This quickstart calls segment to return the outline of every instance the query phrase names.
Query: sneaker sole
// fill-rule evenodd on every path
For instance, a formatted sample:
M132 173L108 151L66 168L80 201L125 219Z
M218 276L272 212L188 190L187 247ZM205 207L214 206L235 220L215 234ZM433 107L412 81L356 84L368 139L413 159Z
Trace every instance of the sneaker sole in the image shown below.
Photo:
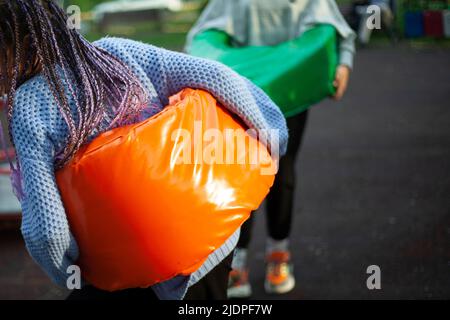
M283 284L277 285L273 285L266 281L265 282L264 286L266 293L271 294L282 294L290 292L295 286L295 279L292 275L288 277L288 278Z
M248 298L251 296L252 292L250 284L246 284L240 286L228 288L227 291L227 295L229 299L235 298L239 299Z

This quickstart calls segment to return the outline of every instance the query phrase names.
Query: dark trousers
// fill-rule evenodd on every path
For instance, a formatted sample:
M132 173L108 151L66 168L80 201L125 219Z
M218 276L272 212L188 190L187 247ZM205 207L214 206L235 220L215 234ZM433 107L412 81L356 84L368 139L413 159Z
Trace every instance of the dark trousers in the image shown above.
M189 288L185 296L185 300L226 300L227 296L228 274L231 269L232 255L232 253L226 258L197 283ZM146 300L158 300L158 298L151 288L135 288L110 292L98 289L92 286L86 286L79 290L73 290L66 300Z
M297 115L287 119L287 124L289 131L289 139L287 153L280 159L279 170L276 176L274 184L269 194L266 199L267 223L267 227L269 235L272 239L279 240L283 240L289 237L292 220L292 212L294 196L294 191L296 184L296 179L295 164L298 152L300 148L307 120L308 112L306 111ZM251 238L251 230L253 223L253 215L242 225L240 238L237 247L240 248L247 248Z

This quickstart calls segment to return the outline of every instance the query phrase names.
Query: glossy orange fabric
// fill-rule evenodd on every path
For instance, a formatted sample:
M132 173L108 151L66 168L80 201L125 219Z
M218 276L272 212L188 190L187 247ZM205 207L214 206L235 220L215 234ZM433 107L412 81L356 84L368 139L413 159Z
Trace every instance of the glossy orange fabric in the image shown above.
M100 135L77 153L75 158L65 167L55 174L67 214L71 229L79 245L80 255L78 263L85 279L96 287L110 291L134 287L146 287L179 275L187 275L199 268L211 252L222 245L263 201L273 183L274 175L261 174L261 169L274 165L266 148L246 133L240 123L221 107L209 93L200 90L186 89L170 99L170 105L158 114L140 123L111 130ZM237 129L238 136L245 137L245 152L239 150L240 156L259 155L256 165L249 160L224 164L202 159L207 154L206 150L212 140L202 136L209 128L223 133L227 129ZM233 142L238 145L236 137L224 135L223 144L216 144L224 150ZM188 139L185 133L197 134L197 138ZM192 163L188 163L190 149Z

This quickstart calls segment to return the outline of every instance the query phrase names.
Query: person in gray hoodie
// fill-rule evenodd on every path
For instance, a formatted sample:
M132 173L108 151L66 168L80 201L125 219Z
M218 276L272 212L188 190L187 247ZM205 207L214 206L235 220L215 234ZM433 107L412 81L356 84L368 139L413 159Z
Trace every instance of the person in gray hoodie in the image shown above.
M234 45L239 47L252 46L271 46L297 38L305 32L319 24L329 24L334 26L339 36L339 64L337 68L334 84L336 88L335 99L340 100L346 91L355 51L355 34L343 18L334 0L210 0L200 17L188 34L186 48L188 52L196 35L208 29L214 29L226 32L232 39ZM280 161L278 174L273 187L267 198L267 224L269 236L266 247L266 273L265 288L268 293L285 293L291 291L295 285L291 255L289 248L289 239L292 220L292 211L295 183L295 161L300 147L308 113L304 111L287 119L290 136L287 153ZM247 248L250 240L252 219L244 224L234 258L229 280L228 297L233 298L244 298L251 296L251 287L248 279Z

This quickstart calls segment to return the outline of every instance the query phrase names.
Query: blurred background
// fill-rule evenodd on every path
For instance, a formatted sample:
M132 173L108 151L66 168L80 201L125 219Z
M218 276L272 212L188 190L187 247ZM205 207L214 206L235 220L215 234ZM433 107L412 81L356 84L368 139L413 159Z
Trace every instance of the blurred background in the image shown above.
M394 20L375 32L358 28L358 1L337 0L341 11L358 33L359 45L347 95L339 102L325 101L312 109L303 147L297 166L300 187L297 191L292 241L298 286L294 291L277 299L385 299L450 298L450 7L448 1L400 0L390 2ZM77 5L82 9L82 32L91 42L106 35L130 38L174 50L182 51L187 33L206 4L206 0L70 0L62 2L64 6ZM20 207L12 194L8 176L6 153L0 152L0 299L63 299L69 292L53 285L27 254L20 232ZM258 213L251 248L251 279L254 284L254 299L276 298L263 293L265 216ZM368 290L366 286L366 268L371 264L379 265L382 273L382 290Z

